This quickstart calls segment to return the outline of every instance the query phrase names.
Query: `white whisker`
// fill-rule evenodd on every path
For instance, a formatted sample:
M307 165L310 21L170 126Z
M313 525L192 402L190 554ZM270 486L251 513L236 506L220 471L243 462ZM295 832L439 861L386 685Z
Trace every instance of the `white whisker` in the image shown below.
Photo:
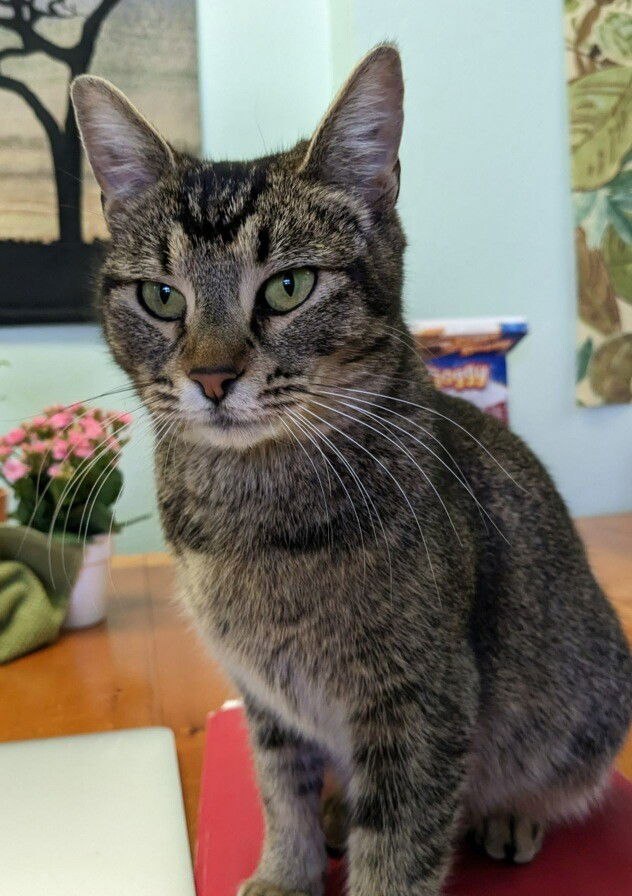
M327 521L329 548L331 554L333 548L333 540L330 516L330 511L325 492L323 482L313 459L301 441L292 430L288 423L283 418L283 414L279 418L282 425L302 450L312 466L318 481L322 496L325 514ZM329 488L331 496L331 483L329 479ZM328 476L328 471L325 467Z
M369 515L373 532L374 539L377 543L377 535L371 512L372 510L377 518L380 527L389 565L390 596L393 597L393 578L392 559L388 539L382 518L368 490L362 481L359 475L348 460L343 454L341 450L316 427L310 424L302 418L305 424L310 426L313 432L324 441L345 465L357 486L362 496ZM372 506L370 511L367 502Z
M369 395L411 406L418 408L443 419L455 426L462 431L480 447L498 467L514 484L518 488L522 491L528 494L527 490L519 483L515 479L495 457L484 444L465 427L456 421L433 408L404 399L375 392L347 387L338 386L341 390L357 393Z
M354 502L343 480L335 467L326 457L315 441L310 436L306 428L318 434L316 428L311 425L298 411L286 411L295 424L304 435L320 450L322 455L325 459L338 479L342 488L345 493L350 504L355 517L362 547L363 561L363 580L366 581L366 551L361 522Z
M423 543L426 553L431 574L434 582L439 603L441 606L441 600L433 565L425 537L417 516L406 493L397 479L388 468L380 459L375 457L368 449L348 434L306 407L307 412L318 419L326 426L330 427L371 457L387 474L395 484L402 495L415 521Z
M368 401L358 398L353 398L352 402L379 409L404 420L409 424L422 432L439 445L456 468L457 472L436 452L422 440L390 420L359 407L353 403L349 406L360 412L375 418L405 434L437 460L456 480L473 500L485 527L487 519L506 543L510 543L496 522L476 496L464 472L454 457L437 437L429 430L409 417L394 410L372 401ZM318 395L327 395L341 399L349 397L336 392L314 392Z
M445 512L459 544L462 546L462 541L446 505L442 497L427 473L419 464L412 453L406 449L400 439L395 436L392 438L369 424L351 415L345 413L320 402L310 402L341 415L371 430L400 449L419 471L433 491ZM345 401L338 401L348 407L353 407Z

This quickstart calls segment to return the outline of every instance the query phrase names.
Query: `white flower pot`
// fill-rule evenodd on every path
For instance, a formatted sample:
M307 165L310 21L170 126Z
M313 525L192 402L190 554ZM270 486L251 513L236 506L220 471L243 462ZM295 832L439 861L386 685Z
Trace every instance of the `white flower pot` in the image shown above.
M86 546L82 567L71 594L66 618L63 625L64 629L77 629L95 625L104 619L106 614L106 594L109 575L109 562L112 556L113 540L111 535L98 535L91 539Z

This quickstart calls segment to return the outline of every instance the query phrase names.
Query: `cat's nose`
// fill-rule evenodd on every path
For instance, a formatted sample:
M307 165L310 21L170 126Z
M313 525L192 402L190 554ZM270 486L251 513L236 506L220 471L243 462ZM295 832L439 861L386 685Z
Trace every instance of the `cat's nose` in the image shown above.
M233 367L224 367L211 368L203 367L193 368L188 375L190 379L198 383L207 397L217 403L224 397L231 383L236 380L239 374Z

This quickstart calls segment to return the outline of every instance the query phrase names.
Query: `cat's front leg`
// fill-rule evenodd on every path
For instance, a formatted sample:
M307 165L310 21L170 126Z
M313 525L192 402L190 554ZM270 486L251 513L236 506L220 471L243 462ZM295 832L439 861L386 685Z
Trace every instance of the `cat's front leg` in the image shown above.
M465 740L462 724L457 724L452 735L446 730L432 730L433 722L421 709L409 707L391 720L376 707L376 717L381 721L359 726L354 735L354 750L349 796L351 810L348 846L349 865L349 896L439 896L448 869L459 806L459 792L463 775Z
M246 696L245 703L265 819L265 839L260 863L253 877L242 885L238 896L321 896L326 865L326 856L322 826L320 820L320 797L323 783L324 759L318 747L282 725L277 718Z

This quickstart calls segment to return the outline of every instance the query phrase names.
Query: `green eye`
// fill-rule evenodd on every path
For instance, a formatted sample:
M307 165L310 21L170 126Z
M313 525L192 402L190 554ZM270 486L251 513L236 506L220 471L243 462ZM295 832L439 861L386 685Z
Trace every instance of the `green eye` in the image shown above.
M281 272L269 279L265 285L264 294L265 299L270 308L279 313L290 311L302 303L311 293L315 284L316 276L314 270L304 267Z
M153 316L165 321L174 321L183 317L186 307L186 301L182 293L166 284L147 281L139 282L138 297L142 306Z

